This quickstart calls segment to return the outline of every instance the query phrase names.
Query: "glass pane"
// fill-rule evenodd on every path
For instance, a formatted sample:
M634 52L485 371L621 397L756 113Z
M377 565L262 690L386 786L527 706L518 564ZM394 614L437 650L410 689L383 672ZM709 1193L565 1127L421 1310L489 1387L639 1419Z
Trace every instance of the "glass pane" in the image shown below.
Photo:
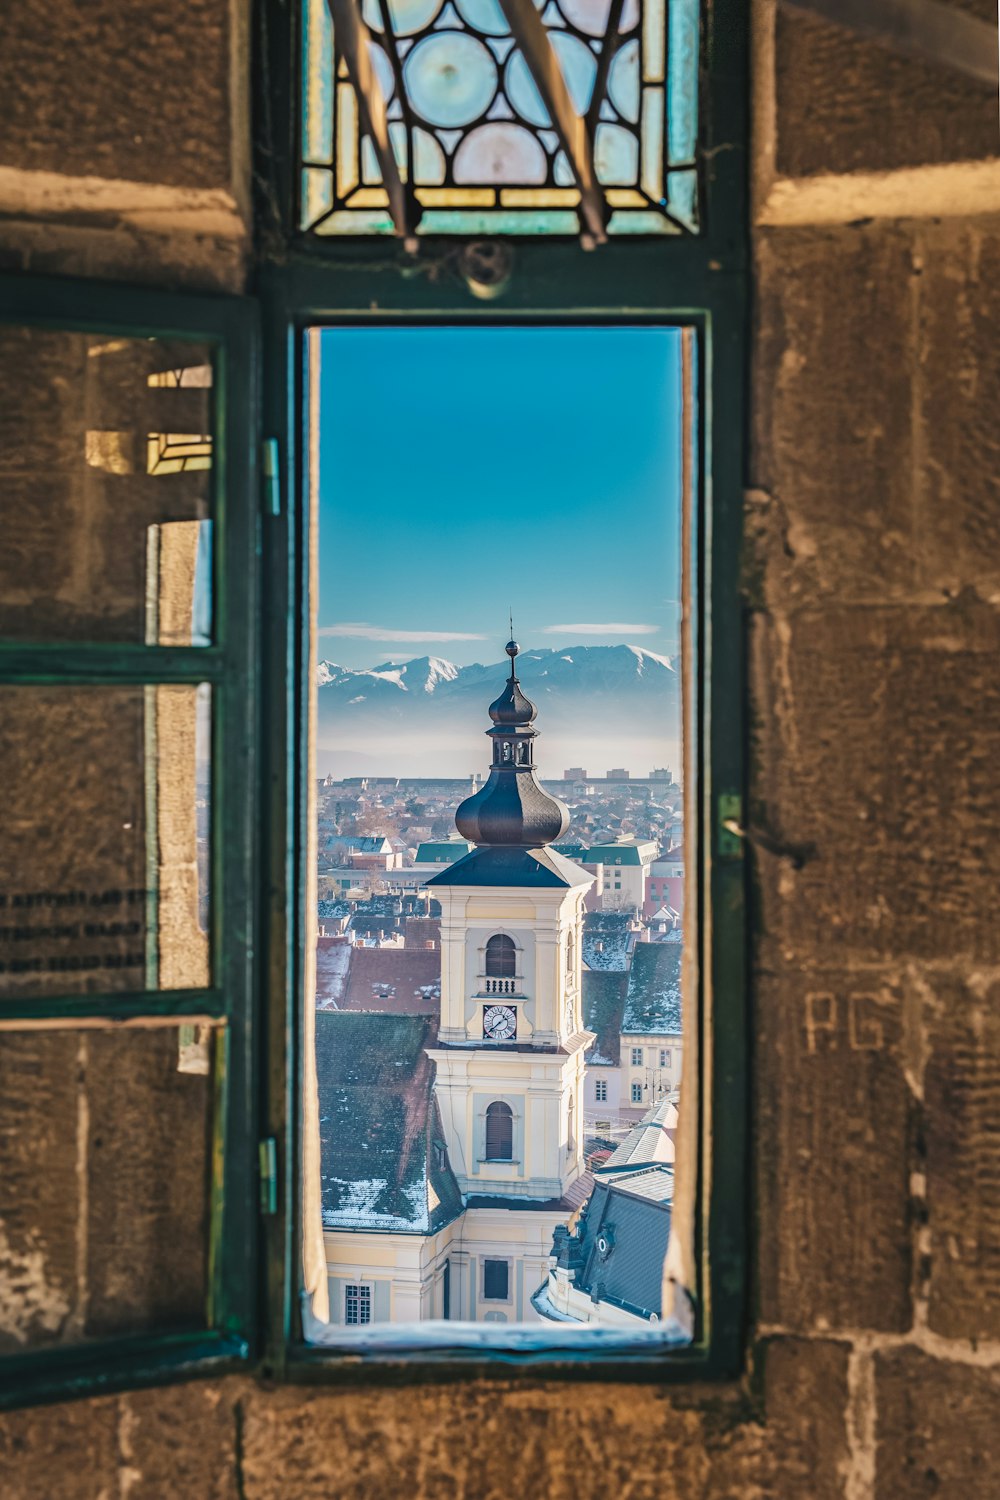
M684 830L684 526L691 527L694 415L692 335L677 328L470 328L318 329L311 335L310 368L317 385L310 431L317 565L314 761L315 994L307 987L304 1202L314 1341L335 1346L352 1324L422 1324L503 1322L541 1337L614 1333L682 1342L690 1333L692 1171L697 1071L683 1021L694 965ZM369 394L387 368L408 393L387 448ZM366 568L344 569L343 559L375 557L381 586L375 598ZM441 400L449 412L449 441L440 443Z
M211 798L211 688L207 685L0 687L0 783L4 788L6 813L0 824L0 996L200 987L209 984L209 845Z
M365 120L383 118L400 177L411 192L409 228L425 234L578 233L581 227L575 171L523 52L497 0L361 0L360 53L341 51L330 0L303 0L302 226L322 235L391 233L397 230ZM587 119L586 137L600 187L620 191L607 225L610 235L678 233L697 229L696 183L692 172L697 132L698 0L625 0L616 26L610 27L611 0L535 0L544 24L551 67L564 86L574 113ZM356 80L364 73L365 98L360 108ZM672 179L688 168L680 187ZM623 204L621 189L634 196Z
M0 1354L124 1335L205 1327L206 1319L215 1039L210 1026L169 1024L157 1029L51 1031L9 1029L0 1033L0 1266L7 1295L0 1296Z
M211 513L214 391L211 347L193 342L112 338L66 331L0 326L0 626L0 638L25 641L115 641L170 645L209 645L212 631Z

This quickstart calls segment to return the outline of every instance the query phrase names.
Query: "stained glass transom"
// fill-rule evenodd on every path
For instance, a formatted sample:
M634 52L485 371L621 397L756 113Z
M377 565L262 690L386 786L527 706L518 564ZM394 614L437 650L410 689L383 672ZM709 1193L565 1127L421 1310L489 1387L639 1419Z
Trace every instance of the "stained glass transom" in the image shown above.
M301 226L317 234L577 234L587 226L581 202L580 156L574 164L550 112L527 54L508 24L509 7L496 0L304 0ZM697 232L697 134L698 0L533 0L544 29L543 54L555 62L584 139L608 235ZM371 103L381 113L403 188L405 224L385 182L367 125ZM368 97L359 104L358 71L364 72ZM345 48L339 44L348 24L351 35Z

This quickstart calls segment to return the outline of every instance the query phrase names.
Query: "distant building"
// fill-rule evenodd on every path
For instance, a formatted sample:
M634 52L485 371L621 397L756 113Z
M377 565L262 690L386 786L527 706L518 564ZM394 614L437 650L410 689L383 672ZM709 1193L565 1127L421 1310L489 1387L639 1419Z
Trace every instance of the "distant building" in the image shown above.
M330 836L324 842L320 852L320 874L324 873L324 865L345 867L349 869L377 871L394 870L401 860L389 839L381 834L366 836Z
M587 969L583 976L584 1023L597 1039L588 1053L585 1083L585 1128L603 1138L618 1136L622 1128L638 1120L653 1105L677 1090L682 1077L683 1043L680 985L683 945L679 940L666 943L634 942L634 931L610 932L618 914L601 914L587 919L584 953L607 963ZM592 946L603 927L610 947L601 952L593 952Z
M646 882L646 898L642 914L649 917L662 906L668 906L682 915L684 908L684 851L680 845L661 854L650 865Z
M564 770L563 777L564 781L581 782L587 781L587 772L585 768L579 767L575 767Z
M636 944L628 977L620 1039L622 1112L640 1116L652 1104L679 1089L682 1073L683 1043L681 984L682 942L654 943L645 942Z
M601 887L602 904L605 909L629 909L642 912L646 899L646 880L650 869L659 852L658 847L654 841L629 838L619 838L612 842L597 843L588 848L586 863L590 866L603 865Z
M417 849L414 863L419 866L430 865L438 866L451 864L470 852L474 846L468 841L459 839L422 842Z

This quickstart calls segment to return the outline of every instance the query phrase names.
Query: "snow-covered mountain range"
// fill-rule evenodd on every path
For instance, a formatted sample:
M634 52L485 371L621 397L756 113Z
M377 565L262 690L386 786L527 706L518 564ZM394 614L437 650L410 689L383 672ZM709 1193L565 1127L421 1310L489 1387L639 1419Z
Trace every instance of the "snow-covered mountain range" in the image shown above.
M489 725L487 706L500 692L509 669L508 661L458 666L444 658L427 656L365 669L347 668L326 660L317 667L319 771L339 775L376 774L456 776L487 768L489 750L481 734ZM558 777L566 766L583 765L594 775L618 765L645 776L654 765L678 768L679 684L674 661L647 650L626 644L523 651L518 658L518 675L525 691L539 708L536 724L541 736L536 757L542 776Z

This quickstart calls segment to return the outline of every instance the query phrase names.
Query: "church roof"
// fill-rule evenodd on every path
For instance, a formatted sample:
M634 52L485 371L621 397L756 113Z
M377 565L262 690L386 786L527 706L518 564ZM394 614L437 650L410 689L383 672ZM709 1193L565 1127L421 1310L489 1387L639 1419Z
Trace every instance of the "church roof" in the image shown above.
M462 1212L462 1198L447 1160L442 1129L433 1094L434 1068L425 1051L437 1027L430 1017L322 1011L316 1013L316 1056L320 1121L322 1212L324 1228L431 1234Z
M475 848L471 853L427 880L424 886L516 886L534 888L570 888L592 884L592 876L551 848L543 847L527 848L515 845L489 845Z
M486 733L494 744L492 765L487 783L461 803L454 816L459 833L477 845L540 848L564 836L569 824L569 811L560 800L550 795L538 782L533 760L533 742L537 734L532 725L537 710L520 689L514 663L520 647L511 639L505 648L511 660L510 674L502 694L490 705L489 712L493 725Z

